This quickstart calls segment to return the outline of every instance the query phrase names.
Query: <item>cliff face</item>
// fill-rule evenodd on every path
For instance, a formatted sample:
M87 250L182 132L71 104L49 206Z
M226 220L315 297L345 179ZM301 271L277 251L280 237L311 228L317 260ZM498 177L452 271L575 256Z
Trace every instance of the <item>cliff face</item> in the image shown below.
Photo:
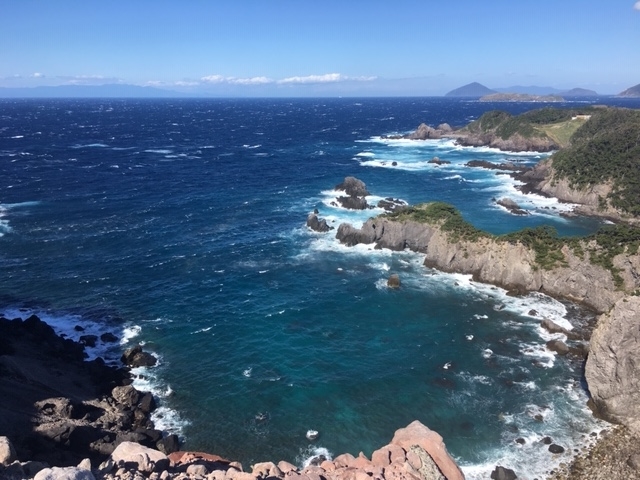
M523 152L525 151L546 152L558 149L559 145L552 139L540 136L530 137L525 137L517 133L512 135L505 139L498 136L493 133L469 134L463 134L457 131L455 135L458 144L465 146L472 146L476 147L483 146L487 146L505 151Z
M610 312L601 316L591 338L590 352L586 363L585 374L593 401L598 412L602 417L615 423L621 423L627 426L637 435L640 431L640 297L632 296L619 300Z
M442 231L439 227L413 221L395 221L384 218L369 219L359 230L348 224L340 225L336 237L343 243L350 245L361 243L376 243L377 248L387 248L398 251L406 248L425 254L425 265L442 271L471 274L476 280L497 285L509 290L522 291L542 291L550 295L586 304L600 312L608 311L626 292L636 288L640 277L640 259L636 256L616 259L616 266L622 269L623 289L617 289L610 271L577 257L568 246L562 250L566 266L546 270L537 266L535 262L535 252L520 243L512 243L485 238L473 241L452 241L447 233Z

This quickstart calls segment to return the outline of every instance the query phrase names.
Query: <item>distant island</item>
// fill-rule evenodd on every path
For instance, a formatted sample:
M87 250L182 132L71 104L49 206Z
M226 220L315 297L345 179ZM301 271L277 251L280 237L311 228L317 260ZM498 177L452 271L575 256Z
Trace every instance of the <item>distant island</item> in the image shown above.
M627 89L619 94L618 95L619 97L623 97L636 98L640 97L640 84L634 86Z
M494 94L485 95L480 98L479 101L484 102L563 102L564 98L558 95L536 95L513 93L492 93Z
M457 97L480 98L496 94L507 95L525 95L533 97L595 97L600 95L595 91L582 88L574 88L567 90L558 89L551 87L529 86L514 86L503 88L489 88L477 82L471 83L457 88L445 94L444 97ZM557 101L555 100L547 100L511 99L501 100L499 96L497 100L486 100L489 101Z
M473 82L453 90L445 94L445 97L480 97L492 94L497 92L477 82Z

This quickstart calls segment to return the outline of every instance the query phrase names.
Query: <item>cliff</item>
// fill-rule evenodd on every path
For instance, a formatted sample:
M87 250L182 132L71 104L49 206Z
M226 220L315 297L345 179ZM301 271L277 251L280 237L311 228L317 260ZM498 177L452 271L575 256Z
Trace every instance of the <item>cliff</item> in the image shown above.
M640 84L634 86L629 88L618 94L619 97L626 97L635 98L640 97Z
M600 312L606 312L628 292L640 287L640 282L636 279L640 274L640 259L638 255L616 257L613 262L619 266L623 285L621 289L609 269L588 261L590 245L581 245L583 255L581 258L568 244L561 247L559 257L552 268L545 268L550 262L545 263L536 250L522 241L506 237L495 237L488 235L464 236L454 231L444 231L442 221L427 223L413 220L378 217L368 220L361 229L355 229L349 224L341 224L335 237L347 245L376 243L376 248L386 248L398 251L408 249L425 254L424 265L441 271L471 274L475 280L500 286L508 290L519 292L540 291L552 296L586 304Z
M475 280L497 285L514 292L541 291L553 296L583 303L602 313L591 339L591 348L586 365L586 377L594 411L607 420L628 426L634 434L640 434L640 356L640 297L635 296L640 290L640 257L639 252L640 232L637 228L626 226L613 227L586 238L565 240L552 236L548 229L531 229L502 236L494 236L481 231L466 223L454 208L441 203L413 206L402 212L370 219L359 230L348 224L341 224L336 236L343 244L375 243L376 247L399 251L407 248L425 255L425 266L448 272L471 274Z

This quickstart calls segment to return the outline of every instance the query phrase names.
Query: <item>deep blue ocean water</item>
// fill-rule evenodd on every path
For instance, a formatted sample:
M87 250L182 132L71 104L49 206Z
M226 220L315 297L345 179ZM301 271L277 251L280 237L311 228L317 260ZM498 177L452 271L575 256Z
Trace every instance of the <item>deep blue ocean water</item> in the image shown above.
M421 255L338 245L333 233L317 234L305 228L306 215L315 208L336 227L344 220L358 224L381 211L351 212L332 206L333 187L350 174L363 180L371 193L370 202L389 195L412 203L442 199L455 205L475 226L499 233L542 224L552 224L563 236L590 233L600 225L592 219L566 219L558 214L570 207L552 199L520 194L508 176L464 166L468 160L513 161L533 165L546 155L506 153L484 148L461 148L446 140L422 141L385 140L382 135L408 132L422 122L460 126L496 107L516 113L532 108L531 104L490 104L438 98L404 99L172 100L0 100L0 312L17 317L36 312L66 334L79 323L90 332L115 331L123 338L120 346L102 346L91 354L116 358L124 347L141 342L160 359L159 366L142 372L137 385L154 390L162 405L155 423L184 437L185 448L208 451L249 463L283 459L302 464L311 454L370 453L390 440L395 430L417 419L438 431L470 478L485 478L496 463L516 468L520 478L539 476L567 457L553 457L539 441L546 434L570 450L603 425L590 416L580 378L581 366L547 352L543 344L551 337L538 327L542 314L568 326L588 322L590 313L539 294L516 299L500 289L422 267ZM532 213L516 218L493 202L508 195ZM390 292L385 285L389 273L400 274L402 289ZM599 99L638 108L640 101ZM441 166L427 163L434 155L453 163ZM309 428L321 432L314 443L304 437Z

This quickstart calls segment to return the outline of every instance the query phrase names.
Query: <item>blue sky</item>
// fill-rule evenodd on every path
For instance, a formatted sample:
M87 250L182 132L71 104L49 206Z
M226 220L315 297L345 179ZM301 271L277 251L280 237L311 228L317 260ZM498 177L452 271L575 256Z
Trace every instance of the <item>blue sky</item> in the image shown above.
M474 80L493 88L523 85L590 88L604 94L617 93L640 82L640 0L451 0L447 1L409 0L380 1L376 0L194 0L172 1L129 0L73 1L0 0L0 86L17 87L46 85L123 83L229 96L384 95L439 95Z

